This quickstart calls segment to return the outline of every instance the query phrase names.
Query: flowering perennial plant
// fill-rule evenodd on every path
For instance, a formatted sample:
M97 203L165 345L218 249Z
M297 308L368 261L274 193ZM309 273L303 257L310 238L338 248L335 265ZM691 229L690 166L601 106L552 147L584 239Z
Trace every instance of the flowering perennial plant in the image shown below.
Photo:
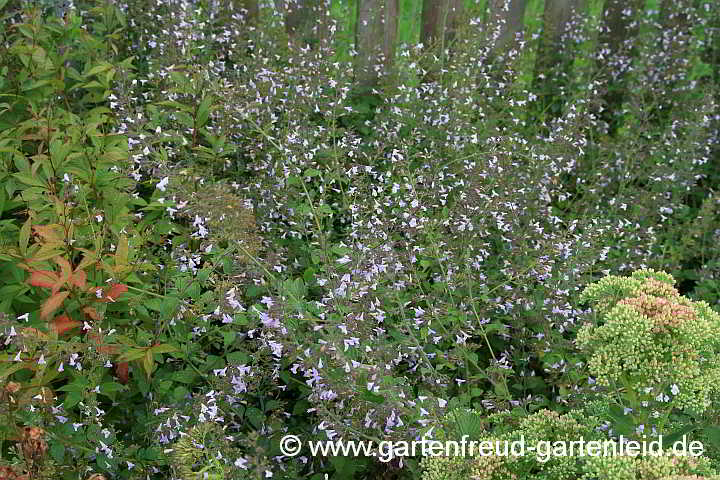
M469 2L464 26L441 53L407 36L409 16L419 17L422 1L407 1L393 79L383 78L372 93L358 96L353 79L351 2L323 0L251 1L161 0L77 1L48 18L32 1L0 0L0 73L0 313L0 393L0 474L65 479L103 475L126 480L200 477L274 479L417 478L419 458L403 458L383 465L370 458L289 457L280 454L280 437L291 432L302 439L406 440L436 434L447 412L471 407L481 419L498 410L524 414L549 406L562 411L588 380L583 368L590 357L600 400L639 416L634 427L661 428L664 412L712 412L713 312L676 294L670 277L655 273L612 288L593 305L598 319L580 353L572 342L585 314L577 294L599 275L620 274L647 267L676 271L684 292L718 302L717 156L717 77L708 73L719 30L711 28L720 4L706 1L672 7L688 21L666 25L652 10L637 19L639 36L627 40L627 54L607 61L592 18L571 21L567 34L569 64L547 77L561 88L539 90L534 82L538 22L501 51L492 45L500 31L483 25L488 2ZM546 412L521 425L527 434L553 425L569 435L585 428ZM538 473L538 465L508 465L495 457L467 475ZM302 27L287 28L288 14L308 3L315 8ZM542 470L551 478L572 478L578 471L560 461ZM606 98L622 76L625 102L608 112ZM506 438L513 433L494 426L488 437ZM603 350L625 340L624 351ZM446 475L457 463L438 463ZM668 372L673 360L686 370Z
M473 456L431 456L424 458L421 464L423 469L422 480L528 480L538 478L550 480L590 479L615 480L676 480L680 478L715 480L720 479L707 458L701 456L677 455L668 450L656 455L637 455L622 450L616 440L611 440L603 430L604 421L593 415L591 409L575 410L562 414L547 410L542 410L521 419L501 413L483 417L486 430L470 439L493 446L492 451L486 449L480 453L477 448ZM578 442L581 438L586 442L595 442L603 447L598 452L575 450L573 456L567 446L572 442ZM459 440L463 432L462 423L451 418L443 436ZM514 443L534 446L547 445L536 450L521 452L510 445ZM450 412L447 417L457 417L457 413ZM566 445L563 450L558 444Z
M700 415L716 401L720 392L720 316L705 301L692 301L677 292L672 275L651 270L640 270L627 277L609 276L586 288L580 298L591 305L595 312L594 322L586 324L578 331L577 345L587 356L589 370L599 385L607 387L618 403L631 411L636 426L646 432L652 427L660 431L673 408Z

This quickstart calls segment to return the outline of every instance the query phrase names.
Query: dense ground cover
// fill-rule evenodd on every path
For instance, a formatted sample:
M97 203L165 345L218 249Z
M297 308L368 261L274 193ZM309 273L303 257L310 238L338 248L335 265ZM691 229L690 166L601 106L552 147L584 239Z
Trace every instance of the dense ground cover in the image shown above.
M570 38L572 65L554 73L562 87L550 103L534 83L538 22L529 21L525 40L506 52L494 51L481 27L485 6L468 2L469 22L446 53L415 46L417 27L413 15L403 16L396 72L372 94L357 94L350 61L351 3L333 2L329 36L310 47L289 43L280 16L263 4L258 26L249 23L244 11L205 2L79 2L69 8L0 0L0 466L0 478L272 478L447 478L545 478L659 478L720 473L720 405L717 358L720 353L720 212L718 138L718 6L706 1L687 7L688 22L667 23L650 4L624 57L600 69L596 16L578 21ZM416 456L384 462L364 457L282 456L279 439L290 433L302 439L410 440L422 437L516 438L519 433L562 440L584 432L597 436L688 435L707 446L701 461L575 463L427 461ZM622 76L623 107L609 115L602 104ZM442 61L442 70L430 80L425 72Z

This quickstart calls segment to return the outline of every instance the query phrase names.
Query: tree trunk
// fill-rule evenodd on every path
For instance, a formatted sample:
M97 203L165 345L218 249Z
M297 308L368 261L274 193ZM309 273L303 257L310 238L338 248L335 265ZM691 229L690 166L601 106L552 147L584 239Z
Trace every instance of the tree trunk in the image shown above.
M366 91L378 85L381 75L389 75L395 51L398 15L398 0L358 0L355 39L355 49L357 53L355 57L354 70L356 84L362 90Z
M488 0L489 8L489 16L486 25L486 30L491 38L496 38L492 49L494 52L502 50L511 44L517 33L523 30L524 26L524 18L527 2L526 0Z
M599 56L599 67L609 77L608 84L608 90L604 97L605 109L601 116L609 125L609 134L613 135L619 126L620 116L622 104L626 96L626 83L624 79L626 71L629 67L633 56L632 40L637 35L637 14L643 10L644 0L606 0L603 12L603 26L599 38L599 46L602 50Z
M322 40L326 38L329 15L330 4L330 0L276 0L276 4L284 12L285 29L293 45L303 48L308 46L314 47Z
M422 13L422 22L420 38L421 43L426 47L433 47L442 37L442 45L445 49L454 39L463 10L463 4L462 0L423 0Z
M424 67L427 73L423 81L432 81L437 77L437 73L445 61L445 54L455 38L463 13L463 0L424 0L422 8L422 20L420 40L427 52L438 51L437 57L428 54L428 62Z
M635 22L638 12L643 10L644 0L606 0L603 11L603 28L600 35L600 43L607 45L610 50L610 57L620 52L626 42L637 34L637 23Z
M539 98L542 110L554 116L559 114L562 108L562 102L561 98L565 90L574 58L571 46L572 42L568 39L563 40L563 36L568 33L574 19L579 19L587 10L587 0L546 0L543 18L544 28L542 40L539 48L535 66L534 83L536 92Z

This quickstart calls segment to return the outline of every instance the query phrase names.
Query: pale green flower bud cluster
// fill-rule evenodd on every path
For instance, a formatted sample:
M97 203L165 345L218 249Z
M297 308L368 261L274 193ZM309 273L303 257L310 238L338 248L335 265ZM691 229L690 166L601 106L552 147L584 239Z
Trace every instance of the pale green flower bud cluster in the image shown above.
M630 456L622 454L606 456L580 455L570 456L554 455L541 459L531 452L517 457L504 455L475 455L471 457L425 457L420 464L423 470L422 480L528 480L540 478L550 480L720 480L710 465L709 460L703 457L675 456L669 453L658 456ZM563 415L553 411L543 410L515 422L508 415L490 415L485 422L491 430L473 440L485 442L512 442L523 438L526 445L535 445L542 441L551 443L585 440L611 441L597 428L603 423L600 418L575 410ZM442 432L445 438L461 437L459 430ZM451 422L443 422L446 428L456 421L456 415ZM453 415L451 411L445 419Z
M498 479L515 480L519 477L508 469L503 457L492 455L485 456L481 455L476 455L471 457L453 456L437 456L425 457L420 464L423 470L422 480L455 480ZM498 441L498 438L487 437L482 440Z
M612 457L592 456L584 457L583 468L583 476L576 477L580 480L677 480L684 479L709 480L720 480L720 476L716 475L709 465L709 460L703 457L678 456L668 453L660 456L616 456Z
M599 384L636 399L649 408L664 410L675 408L702 414L720 392L720 315L712 310L706 302L695 302L681 296L673 286L674 278L666 273L649 270L640 270L627 277L609 276L590 286L582 293L581 300L590 303L599 317L597 324L585 324L577 334L577 345L588 354L588 368Z

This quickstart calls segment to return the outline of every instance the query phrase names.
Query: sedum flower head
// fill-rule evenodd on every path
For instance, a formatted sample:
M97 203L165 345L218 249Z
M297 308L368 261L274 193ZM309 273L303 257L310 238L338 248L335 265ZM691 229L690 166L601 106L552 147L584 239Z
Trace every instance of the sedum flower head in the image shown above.
M599 315L598 324L585 324L577 334L577 344L588 356L588 366L591 374L597 377L598 384L613 388L632 388L637 395L647 397L648 401L700 413L709 407L714 396L720 393L720 317L707 303L692 301L680 295L673 285L674 279L668 274L642 269L628 278L609 276L590 286L582 294L580 299L589 303Z
M706 457L677 456L668 451L661 455L627 455L621 452L616 441L608 439L598 428L603 423L600 418L587 413L596 410L595 405L589 405L587 410L573 410L566 414L542 410L516 421L510 417L496 414L488 417L485 423L490 428L474 440L493 442L512 442L523 438L526 445L535 445L542 441L554 444L561 442L566 444L580 439L612 442L616 445L615 449L610 448L608 456L578 455L573 456L551 455L543 461L531 452L525 452L525 456L475 454L474 456L426 457L420 462L423 470L421 480L528 480L540 478L551 480L720 480ZM461 437L460 430L443 432L446 438ZM451 411L445 418L451 420L444 428L448 430L456 418Z

